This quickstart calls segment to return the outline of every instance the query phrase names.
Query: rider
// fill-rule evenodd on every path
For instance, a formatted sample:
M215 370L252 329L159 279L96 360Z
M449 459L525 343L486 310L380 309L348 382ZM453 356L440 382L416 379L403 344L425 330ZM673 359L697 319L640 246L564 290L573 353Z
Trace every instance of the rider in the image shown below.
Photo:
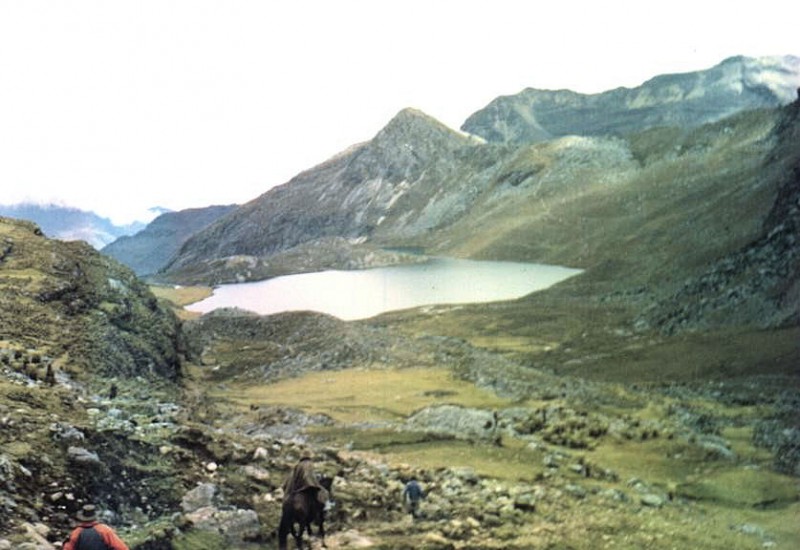
M318 501L325 504L328 500L328 492L319 482L313 468L313 463L310 454L304 454L295 466L290 474L285 481L283 487L285 501L294 493L303 491L310 488L314 488L318 491L317 495Z

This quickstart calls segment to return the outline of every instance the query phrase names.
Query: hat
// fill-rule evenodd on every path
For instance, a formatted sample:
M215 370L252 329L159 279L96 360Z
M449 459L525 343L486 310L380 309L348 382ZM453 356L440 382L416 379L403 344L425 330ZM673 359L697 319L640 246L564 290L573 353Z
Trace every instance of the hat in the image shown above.
M96 506L89 504L83 506L81 510L79 510L75 517L80 521L86 522L93 521L97 520L96 510Z

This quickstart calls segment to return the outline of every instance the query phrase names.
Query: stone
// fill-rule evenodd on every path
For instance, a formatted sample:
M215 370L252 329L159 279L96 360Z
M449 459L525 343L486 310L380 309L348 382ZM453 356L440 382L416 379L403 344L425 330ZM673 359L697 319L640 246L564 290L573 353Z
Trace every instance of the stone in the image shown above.
M0 484L10 480L14 478L13 471L13 464L10 458L4 454L0 454Z
M223 535L230 541L239 541L257 536L260 530L260 524L257 514L252 510L241 509L229 510L220 510L212 506L207 506L186 514L185 518L193 524L196 529L215 532Z
M554 469L559 467L559 465L556 456L552 454L549 454L544 457L543 461L543 465L548 468L552 468Z
M97 454L82 447L69 446L67 450L67 453L69 460L79 464L88 465L100 465L101 462Z
M209 483L200 483L196 487L185 494L181 501L181 508L186 513L190 513L205 507L212 507L214 503L217 490L217 485Z
M585 488L579 485L574 484L570 484L565 486L564 490L569 494L575 498L580 499L585 499L588 493Z
M641 504L649 507L660 508L665 504L665 500L660 496L652 493L648 493L641 496L640 500Z
M53 423L50 427L53 441L66 445L77 445L81 443L85 440L85 436L83 432L71 425L62 423Z
M268 481L270 478L270 472L262 468L255 466L251 465L247 465L243 467L243 472L249 477L257 481Z
M41 527L28 523L23 523L21 526L21 530L27 540L23 543L16 546L17 549L22 550L26 549L35 550L50 550L56 548L40 533ZM44 526L43 526L49 533L49 529Z

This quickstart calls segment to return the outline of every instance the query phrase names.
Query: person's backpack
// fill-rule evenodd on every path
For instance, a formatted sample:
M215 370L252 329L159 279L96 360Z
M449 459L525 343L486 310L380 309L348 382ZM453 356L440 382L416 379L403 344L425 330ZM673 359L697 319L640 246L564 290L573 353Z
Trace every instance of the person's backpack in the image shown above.
M75 546L76 550L110 550L104 541L101 534L93 527L82 528Z

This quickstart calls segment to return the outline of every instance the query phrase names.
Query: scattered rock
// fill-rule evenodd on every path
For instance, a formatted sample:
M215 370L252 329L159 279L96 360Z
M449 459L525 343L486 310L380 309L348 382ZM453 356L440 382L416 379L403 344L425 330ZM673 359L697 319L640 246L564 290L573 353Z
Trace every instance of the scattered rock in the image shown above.
M269 471L254 465L245 465L242 469L245 474L249 477L257 481L268 481L271 477Z
M217 485L210 483L199 483L196 487L185 494L181 501L181 508L186 513L193 512L201 508L214 506L215 500L215 496L217 492Z
M260 530L260 524L256 511L243 509L225 510L220 510L212 506L197 509L197 510L185 515L186 520L192 523L195 529L223 534L230 541L238 542L256 537Z
M68 424L58 423L53 423L50 427L53 441L66 446L74 446L83 443L85 436L83 432Z
M97 454L82 447L71 446L67 449L67 453L69 460L82 465L100 465L101 462Z
M641 496L640 499L641 504L649 507L658 508L662 507L665 503L665 499L658 495L652 493L648 493Z

